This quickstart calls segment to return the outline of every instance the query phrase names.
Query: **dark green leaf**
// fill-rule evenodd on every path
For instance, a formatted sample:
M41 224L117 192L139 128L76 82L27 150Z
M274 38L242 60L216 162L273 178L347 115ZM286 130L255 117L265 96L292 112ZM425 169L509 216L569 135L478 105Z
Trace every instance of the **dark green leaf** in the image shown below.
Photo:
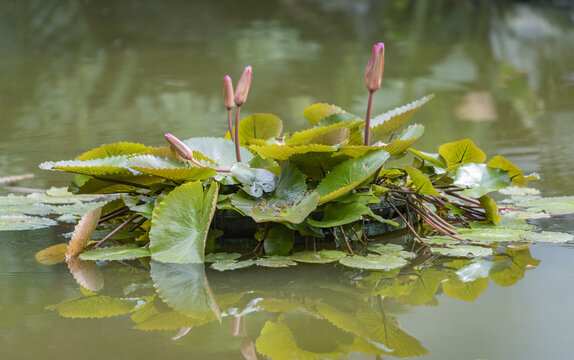
M295 241L294 231L282 225L277 225L270 229L267 233L267 235L264 241L264 247L266 255L284 255L288 254L291 250Z

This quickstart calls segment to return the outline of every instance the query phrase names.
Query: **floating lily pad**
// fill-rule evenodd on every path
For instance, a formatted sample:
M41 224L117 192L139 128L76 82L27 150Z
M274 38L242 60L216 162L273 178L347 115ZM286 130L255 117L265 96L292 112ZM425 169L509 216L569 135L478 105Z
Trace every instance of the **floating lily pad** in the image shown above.
M23 215L0 215L0 231L32 230L44 228L53 226L57 225L57 222L51 219L35 217Z
M415 253L407 251L404 251L402 246L397 244L372 244L368 246L368 250L376 253L382 255L388 254L390 255L399 256L405 259L412 259L416 257Z
M334 250L321 250L316 252L314 251L306 251L295 253L291 255L291 259L298 262L309 263L328 263L332 262L337 261L346 256L345 252Z
M516 205L518 207L524 207L529 208L530 211L539 212L543 212L552 214L559 213L574 213L574 196L568 196L566 197L549 197L518 202Z
M241 254L235 253L210 253L206 255L204 260L209 263L213 263L221 261L230 261L235 260L241 257Z
M292 261L290 257L282 256L269 256L255 260L255 264L258 266L265 267L277 268L295 266L298 264L296 262Z
M448 236L435 236L428 238L424 238L425 242L431 245L455 245L460 243L461 242Z
M349 267L362 269L369 270L382 270L387 271L405 266L407 263L407 261L401 257L393 255L388 254L380 255L376 255L370 254L365 257L357 255L352 256L348 256L339 260L341 264Z
M493 250L490 248L478 246L466 245L456 245L442 248L432 247L430 249L433 254L455 257L478 257L489 256L493 254Z
M570 241L574 241L574 236L567 233L546 231L538 232L525 231L522 235L522 239L520 240L538 243L542 242L547 243L561 243Z
M536 196L540 195L540 191L538 189L526 187L521 187L514 185L512 185L497 191L504 195L513 196Z
M142 248L136 245L130 245L118 246L112 246L108 247L89 250L84 252L80 254L80 260L93 260L95 261L104 260L108 261L134 259L139 258L148 257L152 254L148 248Z
M222 260L214 263L210 266L212 269L220 271L236 270L246 268L251 266L255 264L255 261L251 260L240 261L234 260Z

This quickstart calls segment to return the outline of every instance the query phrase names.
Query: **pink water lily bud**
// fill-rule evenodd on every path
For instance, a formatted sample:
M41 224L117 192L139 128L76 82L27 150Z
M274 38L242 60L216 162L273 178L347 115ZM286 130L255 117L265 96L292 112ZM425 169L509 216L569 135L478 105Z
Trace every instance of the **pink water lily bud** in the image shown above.
M226 75L223 80L223 88L224 106L229 110L231 110L235 105L235 99L233 86L231 77L227 75Z
M243 105L246 101L248 94L253 74L251 66L247 66L244 70L237 84L235 95L235 105L239 106Z
M377 90L381 87L384 65L384 43L378 43L373 46L372 53L366 68L365 79L366 77L366 86L369 91L373 92Z
M189 160L193 160L193 153L191 149L175 136L169 133L164 134L164 136L167 141L170 145L176 152L176 153L184 159Z

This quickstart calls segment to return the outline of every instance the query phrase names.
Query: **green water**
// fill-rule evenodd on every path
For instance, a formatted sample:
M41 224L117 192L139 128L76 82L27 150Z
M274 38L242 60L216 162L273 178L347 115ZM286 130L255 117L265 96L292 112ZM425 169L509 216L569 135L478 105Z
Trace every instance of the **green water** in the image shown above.
M40 172L36 165L42 161L69 159L92 147L123 140L163 146L163 133L168 131L182 138L221 135L227 127L220 82L227 73L237 80L244 65L254 68L253 84L242 113L271 112L282 118L288 131L307 126L301 110L314 102L329 102L361 115L365 110L364 70L373 42L385 41L386 55L383 89L375 94L374 114L432 93L437 95L413 120L426 125L426 132L416 148L434 153L439 143L470 137L489 154L502 154L527 172L537 171L543 179L535 185L546 196L571 195L574 170L572 132L574 128L574 7L513 2L405 1L194 1L4 1L0 18L0 176L34 173L35 177L16 185L40 188L66 185L70 176ZM205 305L196 307L182 289L182 301L161 301L158 296L151 302L158 314L169 313L157 329L145 331L134 311L99 319L72 319L45 308L83 295L65 263L49 266L38 264L32 255L45 247L65 241L60 235L71 230L72 224L35 232L0 232L0 359L103 358L107 359L198 358L242 359L251 341L260 340L266 323L289 332L271 338L292 340L312 359L340 353L343 359L375 359L377 355L349 351L357 339L366 339L365 329L381 328L385 352L400 356L423 355L429 359L572 359L570 342L574 315L568 300L574 298L573 245L537 245L520 251L519 261L500 248L499 262L508 264L473 283L482 289L473 302L450 296L441 283L470 263L452 264L447 260L409 268L394 278L373 280L373 275L335 266L302 266L286 270L254 268L233 273L179 269L196 277L222 312L222 322L208 317L178 340L171 340ZM100 265L105 286L99 295L141 305L166 281L136 263ZM574 233L571 216L537 222L545 229ZM238 335L233 337L234 315L243 312ZM326 316L325 304L340 317ZM271 347L287 349L289 344L279 342ZM507 267L509 280L499 280ZM420 288L416 279L427 279ZM431 269L438 274L424 277ZM468 297L479 291L467 290Z

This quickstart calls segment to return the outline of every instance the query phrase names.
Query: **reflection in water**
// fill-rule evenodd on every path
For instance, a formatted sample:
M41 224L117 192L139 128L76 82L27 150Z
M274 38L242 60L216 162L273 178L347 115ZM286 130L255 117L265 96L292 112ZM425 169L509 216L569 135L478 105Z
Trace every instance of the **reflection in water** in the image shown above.
M212 271L206 272L202 264L166 264L157 262L119 263L106 264L106 285L99 293L83 289L84 296L71 298L47 307L68 318L104 318L129 315L134 329L149 331L170 330L165 336L196 348L205 346L198 341L198 334L220 340L230 336L237 338L235 349L247 359L255 359L259 354L275 359L313 359L334 358L355 352L370 354L384 354L404 358L428 354L426 347L400 327L400 316L412 307L424 305L440 306L439 295L472 302L487 288L490 280L503 287L514 285L524 277L524 272L535 267L541 262L531 256L529 245L500 245L495 255L487 258L457 260L442 258L429 261L416 261L407 268L390 272L373 272L351 271L340 266L310 265L278 270L264 269L250 269L221 273Z

